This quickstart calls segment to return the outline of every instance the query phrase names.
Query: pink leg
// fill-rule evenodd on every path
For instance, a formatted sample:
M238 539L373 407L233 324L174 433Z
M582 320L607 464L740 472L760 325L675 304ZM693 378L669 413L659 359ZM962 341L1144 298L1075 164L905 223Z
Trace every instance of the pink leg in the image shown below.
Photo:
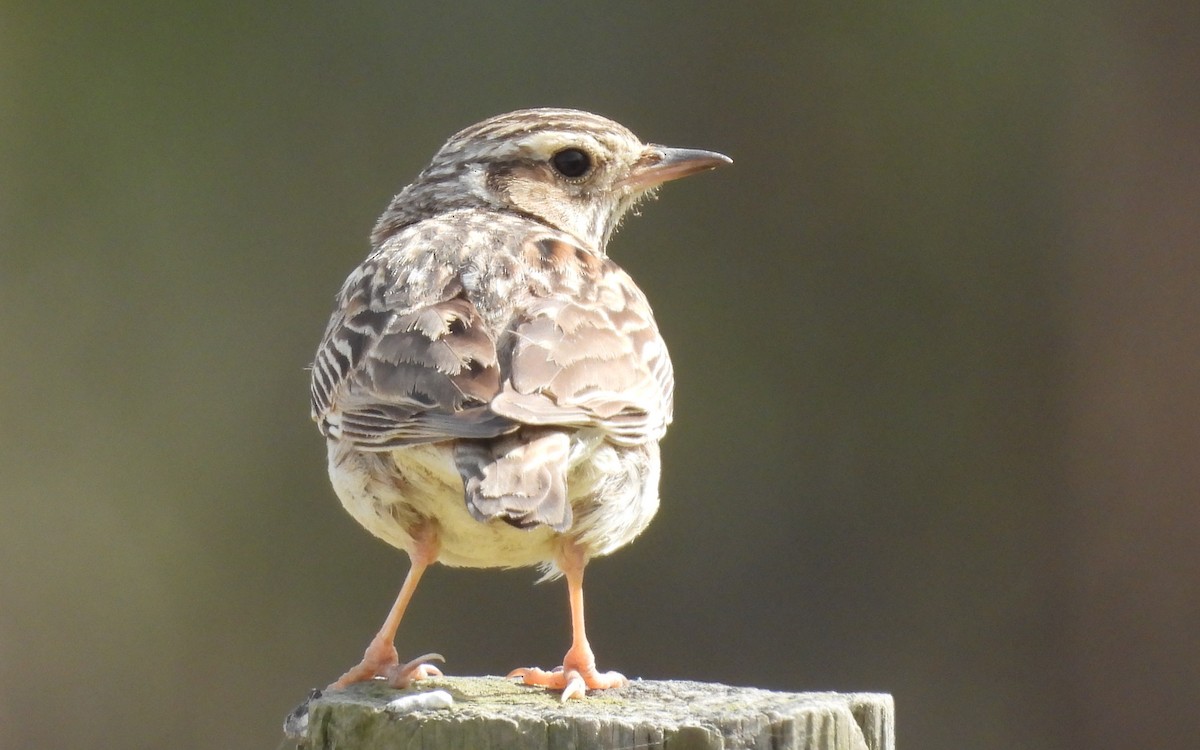
M606 689L625 685L629 681L622 675L615 672L600 673L596 670L594 655L586 637L584 617L583 584L583 575L587 560L583 550L573 542L566 542L558 562L567 580L572 618L572 644L564 658L562 667L549 672L536 668L519 668L510 673L509 677L520 676L527 685L541 686L562 691L562 700L584 697L586 690Z
M441 670L424 662L434 659L445 661L439 654L427 654L405 663L400 663L394 641L397 629L425 569L438 558L439 545L435 529L430 525L415 532L416 546L410 554L411 565L397 598L382 626L367 648L360 663L350 669L326 689L342 688L354 683L384 677L392 687L405 687L414 680L441 675Z

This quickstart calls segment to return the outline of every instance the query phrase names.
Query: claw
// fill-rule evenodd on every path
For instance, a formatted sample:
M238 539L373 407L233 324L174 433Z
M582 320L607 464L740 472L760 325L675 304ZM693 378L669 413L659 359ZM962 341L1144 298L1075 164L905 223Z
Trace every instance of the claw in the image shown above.
M524 679L532 679L537 680L547 678L551 673L545 671L539 668L530 667L532 668L517 668L509 672L505 677L508 678L520 677Z
M393 665L383 670L383 675L391 687L398 688L405 688L414 681L424 679L443 676L442 671L437 667L425 662L435 660L445 663L445 658L436 652L422 655L402 664Z
M407 669L413 667L422 665L430 669L438 672L440 677L440 670L425 662L434 661L445 663L445 657L438 653L427 653L411 660L402 665L402 668Z

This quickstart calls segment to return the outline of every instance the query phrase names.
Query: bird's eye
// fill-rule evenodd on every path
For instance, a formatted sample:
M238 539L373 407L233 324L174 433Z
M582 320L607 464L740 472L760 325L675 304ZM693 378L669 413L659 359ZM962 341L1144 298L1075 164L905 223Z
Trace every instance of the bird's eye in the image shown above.
M591 157L584 151L577 148L565 148L555 153L550 160L555 170L567 178L579 178L586 174L592 166Z

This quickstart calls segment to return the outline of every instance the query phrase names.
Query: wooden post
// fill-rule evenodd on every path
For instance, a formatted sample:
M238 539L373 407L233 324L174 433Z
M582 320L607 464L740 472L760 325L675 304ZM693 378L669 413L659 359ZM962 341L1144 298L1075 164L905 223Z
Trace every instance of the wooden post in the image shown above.
M424 680L405 690L393 690L376 681L310 698L287 718L284 731L305 750L370 750L406 748L429 750L618 750L742 750L894 750L894 710L891 695L872 693L787 693L698 682L636 680L623 688L590 694L585 699L561 703L558 695L499 677L449 677Z

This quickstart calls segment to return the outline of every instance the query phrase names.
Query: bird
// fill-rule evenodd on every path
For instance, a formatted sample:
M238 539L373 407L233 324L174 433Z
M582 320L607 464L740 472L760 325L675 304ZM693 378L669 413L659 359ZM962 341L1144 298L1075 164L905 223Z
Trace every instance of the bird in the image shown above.
M346 511L370 533L409 554L411 565L389 614L359 661L328 688L381 678L396 688L440 674L438 653L400 662L394 636L424 572L431 564L474 568L539 567L545 579L566 578L573 636L560 668L516 668L508 676L573 698L628 683L620 673L598 671L584 624L583 573L589 561L624 546L646 528L659 507L660 441L673 417L674 369L645 294L607 254L608 242L626 214L665 182L732 163L719 152L644 144L627 128L603 116L569 108L522 109L486 119L451 136L414 180L395 195L373 228L370 254L344 281L311 368L311 414L326 440L329 480Z

